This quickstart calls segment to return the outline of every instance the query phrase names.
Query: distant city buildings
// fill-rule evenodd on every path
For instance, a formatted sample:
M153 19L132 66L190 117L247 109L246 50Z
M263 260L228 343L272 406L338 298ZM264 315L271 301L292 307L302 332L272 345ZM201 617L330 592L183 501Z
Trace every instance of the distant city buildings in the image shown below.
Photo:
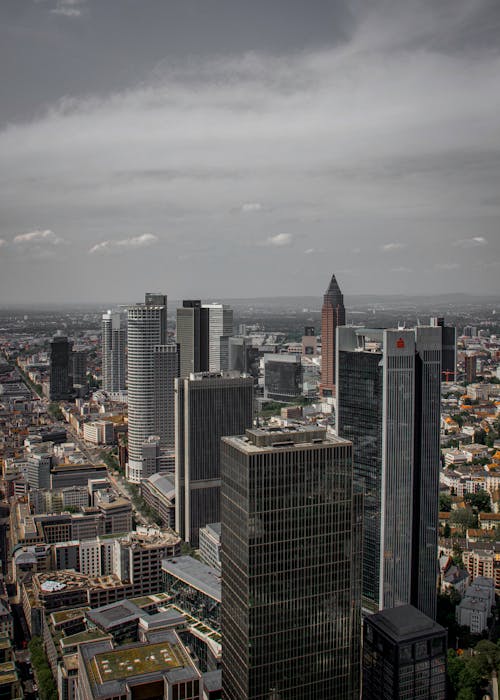
M302 429L249 429L243 435L222 438L222 570L223 696L228 700L287 697L357 699L360 691L360 670L361 496L353 493L352 464L352 445L347 441L326 435L326 429L306 426Z
M126 329L120 313L109 311L102 316L102 389L109 393L120 392L125 390L126 386Z
M410 603L433 619L436 613L436 568L440 441L441 329L421 326L411 330L401 329L376 330L343 326L338 329L337 368L337 429L340 436L352 441L354 446L354 481L364 494L363 605L369 610L376 611Z
M321 341L322 345L321 366L321 381L320 390L323 397L331 397L335 395L336 370L336 329L340 326L345 325L346 319L343 296L335 276L333 274L329 285L324 295L323 302L321 320Z

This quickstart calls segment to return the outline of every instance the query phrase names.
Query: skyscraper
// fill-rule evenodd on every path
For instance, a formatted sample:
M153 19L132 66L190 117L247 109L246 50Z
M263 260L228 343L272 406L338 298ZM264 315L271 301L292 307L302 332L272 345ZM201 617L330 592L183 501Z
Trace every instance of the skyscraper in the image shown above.
M102 316L102 389L108 392L119 392L125 390L125 377L126 365L125 358L126 336L126 329L123 323L119 312L112 312L110 310Z
M240 436L222 438L222 629L224 640L223 671L223 695L226 700L285 698L292 700L333 698L341 700L358 698L360 669L361 497L353 492L351 443L336 437L327 437L325 428L305 427L300 429L253 429Z
M209 342L208 319L208 310L202 306L200 300L184 300L182 308L177 308L177 316L176 335L179 348L179 377L187 377L191 373L209 371Z
M343 295L334 274L332 276L329 286L324 295L322 310L321 341L322 345L321 366L321 382L320 389L323 397L330 397L335 395L336 370L336 328L345 324L345 309L343 299Z
M433 619L436 613L436 576L437 528L440 452L441 328L420 326L411 330L390 329L376 330L341 326L338 330L337 366L337 429L339 436L352 440L354 447L354 481L364 494L363 605L371 612L410 603Z
M464 358L464 362L465 380L468 385L475 382L477 378L477 356L474 354L466 354Z
M72 390L71 363L71 357L73 344L66 336L56 335L50 343L50 399L55 401L69 399Z
M233 334L234 330L233 325L233 310L227 305L214 303L206 305L202 308L208 309L209 339L209 372L227 371L229 368L229 339Z
M207 524L220 521L220 440L223 435L240 434L253 424L253 378L241 377L236 373L200 373L177 379L175 385L175 433L176 467L175 479L176 493L176 528L183 539L198 547L198 530Z
M179 356L177 344L154 345L155 404L156 410L155 418L156 424L154 434L160 437L160 447L173 447L175 442L175 409L174 390L175 380L179 375Z
M85 385L87 382L87 352L84 350L72 350L70 358L70 372L73 386L78 385Z
M452 381L456 379L457 350L456 347L456 328L452 326L446 326L443 317L431 317L430 321L430 325L434 327L438 326L442 328L442 381Z
M293 401L302 395L303 387L303 372L300 354L275 354L269 353L264 355L264 398L268 400L286 402Z
M138 484L143 476L142 446L149 436L154 435L157 427L156 418L158 408L156 404L154 350L155 346L166 344L166 323L167 297L164 295L147 293L146 303L134 305L128 309L128 455L127 478L133 482Z

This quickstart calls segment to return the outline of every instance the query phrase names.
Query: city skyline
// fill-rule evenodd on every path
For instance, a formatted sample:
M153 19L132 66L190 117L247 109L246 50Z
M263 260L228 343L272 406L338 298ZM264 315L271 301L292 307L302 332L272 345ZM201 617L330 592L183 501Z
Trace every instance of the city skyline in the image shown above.
M500 9L485 0L450 2L316 2L312 8L300 3L231 3L191 2L181 7L168 3L79 0L15 1L9 0L0 6L5 94L0 111L0 148L2 155L0 250L0 292L4 302L38 299L53 303L64 288L67 301L135 298L150 284L162 289L167 282L172 297L198 297L204 288L214 297L248 297L255 293L255 269L259 270L259 294L321 293L321 283L334 265L345 293L386 293L495 292L500 253L497 144L499 97L496 85L500 59L495 31Z

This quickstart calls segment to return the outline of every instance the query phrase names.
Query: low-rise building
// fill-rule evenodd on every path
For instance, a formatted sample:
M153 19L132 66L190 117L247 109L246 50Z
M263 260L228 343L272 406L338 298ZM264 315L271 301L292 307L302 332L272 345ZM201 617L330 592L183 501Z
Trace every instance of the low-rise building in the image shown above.
M159 515L162 525L171 528L175 528L175 485L173 476L156 473L141 481L141 492L144 500L151 509Z
M148 697L169 700L173 698L184 698L188 700L200 700L202 696L202 685L201 676L177 634L172 631L163 631L154 636L154 641L115 648L111 641L102 641L80 646L78 652L78 700L112 700L116 698Z

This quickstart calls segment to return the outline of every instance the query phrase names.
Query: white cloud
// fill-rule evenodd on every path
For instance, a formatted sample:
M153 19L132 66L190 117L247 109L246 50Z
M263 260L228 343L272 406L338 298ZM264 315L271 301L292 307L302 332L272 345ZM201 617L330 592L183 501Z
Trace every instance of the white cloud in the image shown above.
M37 230L30 232L16 235L13 240L13 243L17 245L34 244L38 246L43 245L49 245L53 246L63 244L64 240L60 237L50 230Z
M58 0L56 7L50 10L51 14L59 15L67 17L72 17L74 18L82 16L82 10L77 6L81 6L86 0Z
M402 243L396 242L391 242L381 246L381 249L385 252L390 252L403 249L407 246L406 245Z
M304 254L308 255L312 254L316 252L316 249L314 248L309 248L304 251Z
M264 245L278 247L283 247L291 245L293 241L293 236L288 233L282 233L267 238Z
M479 247L487 244L489 242L482 236L476 236L468 239L463 239L456 241L455 245L464 248Z
M446 263L437 263L434 267L439 270L446 271L450 271L459 269L461 266L459 263L455 262L450 262Z
M249 213L258 212L262 210L262 204L258 202L247 202L249 203L244 203L241 208L242 213Z
M106 240L92 246L89 251L90 254L112 252L122 250L132 250L149 247L158 241L158 237L152 234L142 234L142 235L119 240Z

